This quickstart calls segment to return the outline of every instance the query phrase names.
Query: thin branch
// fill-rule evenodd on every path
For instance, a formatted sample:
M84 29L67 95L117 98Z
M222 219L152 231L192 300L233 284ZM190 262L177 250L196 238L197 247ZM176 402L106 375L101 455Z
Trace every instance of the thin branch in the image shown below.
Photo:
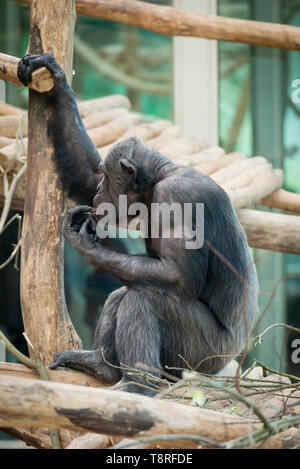
M7 350L20 362L32 369L35 369L39 374L41 379L49 381L49 377L45 366L35 351L33 347L26 334L23 334L27 342L33 350L34 356L34 360L28 357L23 354L17 349L14 346L8 339L0 329L0 338L4 343ZM60 449L59 437L58 430L50 429L50 435L53 449Z
M268 432L273 433L274 431L273 427L266 417L256 405L252 402L247 399L241 394L235 390L221 384L215 380L208 379L200 374L193 371L193 378L197 380L202 383L205 383L219 390L226 391L229 395L242 402L250 409L251 409L262 422L265 428Z
M14 177L12 181L6 196L4 205L0 219L0 235L3 231L10 208L11 203L14 191L18 182L24 174L26 170L27 166L26 162L21 169Z
M283 327L288 329L292 331L300 333L300 329L286 324L281 323L277 323L272 325L267 328L260 334L254 338L253 339L255 342L256 340L255 345L260 344L264 341L263 340L262 337L270 330L276 327Z
M21 246L22 240L23 239L19 239L18 243L15 246L12 252L8 258L7 258L5 262L0 265L0 270L7 266L15 256L18 252Z
M256 360L257 365L259 366L264 370L273 374L276 374L280 376L286 377L297 382L300 382L300 378L296 376L274 370L268 367L262 363L260 361Z

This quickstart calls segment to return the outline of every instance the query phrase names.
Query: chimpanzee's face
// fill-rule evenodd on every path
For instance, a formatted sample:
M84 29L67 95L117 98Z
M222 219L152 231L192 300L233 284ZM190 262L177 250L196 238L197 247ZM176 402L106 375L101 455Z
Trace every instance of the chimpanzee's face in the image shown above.
M97 209L101 204L108 203L113 205L115 209L117 220L119 219L119 195L126 195L127 199L127 207L131 204L142 200L142 194L138 193L133 190L133 175L131 172L135 172L132 164L130 163L130 168L124 167L124 158L123 163L119 160L114 162L114 168L109 160L100 163L98 169L99 181L96 194L93 200L93 207L96 211L96 219L97 217ZM128 170L132 171L128 174ZM128 222L131 217L128 217Z
M133 137L119 143L112 148L105 159L99 165L98 174L99 172L99 182L93 204L95 209L102 203L111 203L115 208L117 219L119 219L119 196L123 195L127 197L127 207L134 203L139 202L145 203L145 195L154 185L156 181L156 173L155 168L151 166L152 158L147 156L147 149L141 140L135 137ZM121 218L124 219L124 213Z

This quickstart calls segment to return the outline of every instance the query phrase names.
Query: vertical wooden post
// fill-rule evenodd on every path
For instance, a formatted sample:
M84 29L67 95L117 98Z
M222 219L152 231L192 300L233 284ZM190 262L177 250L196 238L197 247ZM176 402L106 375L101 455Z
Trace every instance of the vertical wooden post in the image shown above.
M65 302L63 282L63 247L62 224L66 198L60 187L52 159L53 147L47 136L47 112L44 95L30 90L29 99L28 160L26 197L24 213L21 270L21 302L25 330L36 350L47 364L52 361L53 353L79 347L80 341L70 321ZM31 29L29 51L36 54L43 53L52 53L66 73L68 80L71 81L72 71L73 38L75 22L75 0L32 0L31 5Z

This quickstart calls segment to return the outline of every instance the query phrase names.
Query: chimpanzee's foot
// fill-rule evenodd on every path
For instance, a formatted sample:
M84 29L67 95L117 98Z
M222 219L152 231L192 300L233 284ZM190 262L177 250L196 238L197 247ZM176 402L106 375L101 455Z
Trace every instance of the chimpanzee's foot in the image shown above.
M31 82L32 78L32 72L42 67L46 67L50 72L53 79L55 85L66 82L65 74L61 67L57 64L54 57L50 54L42 54L38 55L32 54L27 54L19 61L17 71L18 77L21 82L26 86Z
M49 369L55 369L60 366L68 367L84 371L107 383L112 383L120 379L120 370L111 366L107 363L105 363L102 357L101 351L99 349L90 351L80 350L72 350L55 354L53 358L53 362L49 365Z

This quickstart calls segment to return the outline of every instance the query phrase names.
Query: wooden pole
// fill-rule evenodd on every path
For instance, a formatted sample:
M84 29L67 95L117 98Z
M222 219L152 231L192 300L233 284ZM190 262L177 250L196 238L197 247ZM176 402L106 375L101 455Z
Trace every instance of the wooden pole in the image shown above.
M19 85L24 86L18 79L17 72L17 68L19 59L15 57L1 53L0 54L0 79L7 80ZM27 86L31 89L41 92L49 91L53 88L54 84L49 71L44 67L40 69L33 72L32 77L32 82Z
M300 217L291 215L279 214L275 213L244 209L239 209L237 212L239 220L245 230L247 236L248 242L251 247L289 253L300 254Z
M80 347L80 341L70 321L65 303L63 279L63 247L62 224L66 201L65 195L61 189L52 158L53 147L47 136L47 116L44 95L30 89L29 96L28 164L22 240L21 279L21 303L25 330L31 342L46 364L52 361L53 353ZM66 0L54 3L50 0L33 0L31 4L31 31L29 49L31 53L52 53L66 72L68 80L71 81L72 69L73 37L75 21L75 0Z
M296 193L289 192L283 189L279 189L278 191L274 192L260 201L260 205L265 205L272 208L277 208L286 211L288 211L300 214L300 194Z
M165 35L197 37L215 40L219 40L292 50L300 50L300 28L294 26L229 18L211 15L198 14L171 7L163 6L132 0L76 0L76 7L77 13L93 17L97 17L119 22ZM15 0L28 4L32 0Z

